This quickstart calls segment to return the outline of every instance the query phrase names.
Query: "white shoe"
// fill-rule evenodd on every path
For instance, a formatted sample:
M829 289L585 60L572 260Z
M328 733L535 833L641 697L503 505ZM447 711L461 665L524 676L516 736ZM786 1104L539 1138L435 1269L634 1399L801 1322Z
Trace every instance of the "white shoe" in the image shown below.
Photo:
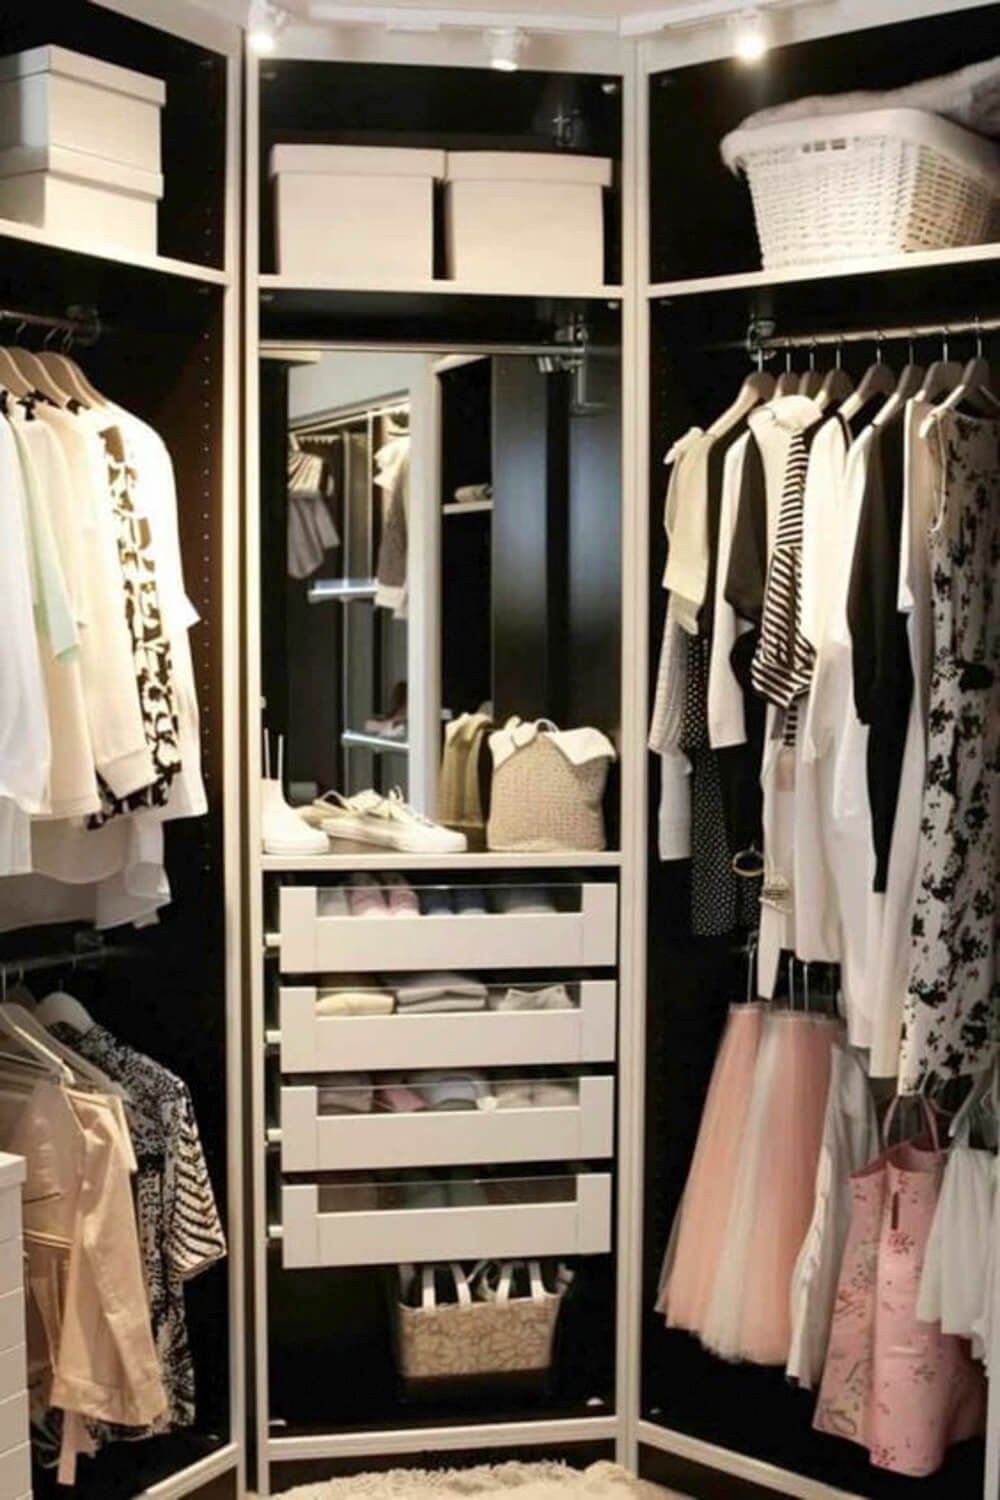
M350 798L344 798L334 792L326 795L331 810L321 823L323 831L332 838L364 842L405 852L422 853L462 853L468 849L465 835L445 828L422 816L406 803L400 790L396 789L385 798L372 791L367 791Z
M308 825L285 800L282 783L278 780L264 779L261 783L261 822L263 851L268 854L294 857L324 854L329 851L329 842L325 833Z

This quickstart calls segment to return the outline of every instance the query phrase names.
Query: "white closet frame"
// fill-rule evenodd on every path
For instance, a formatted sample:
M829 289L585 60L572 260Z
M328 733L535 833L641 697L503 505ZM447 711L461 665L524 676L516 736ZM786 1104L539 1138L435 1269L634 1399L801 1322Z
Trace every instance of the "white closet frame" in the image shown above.
M259 523L259 304L261 291L280 285L281 277L259 277L258 59L247 55L247 106L245 279L245 531L247 758L248 1063L251 1069L250 1153L256 1382L255 1401L259 1493L266 1496L271 1462L373 1457L612 1440L620 1462L636 1468L641 1448L657 1449L798 1500L859 1500L829 1485L648 1421L641 1416L646 938L646 849L650 804L646 732L648 711L650 462L649 404L651 304L659 298L688 294L705 283L653 283L650 276L648 87L651 74L730 55L726 17L699 19L638 40L566 32L531 35L530 67L541 70L615 73L622 78L622 286L612 290L622 301L622 764L620 877L617 1210L617 1356L614 1415L606 1418L477 1423L279 1439L268 1438L265 1143L262 877L291 864L261 856L257 786L261 774L257 706L260 701ZM484 65L481 36L466 30L400 33L382 28L292 25L279 35L276 58L477 68ZM828 0L778 7L773 14L779 44L787 44L973 8L981 0ZM427 507L428 526L412 537L411 566L424 589L437 587L437 507ZM415 639L423 639L431 672L439 672L436 622L421 609L409 623ZM436 455L413 454L414 482L437 494ZM763 272L712 279L718 289L764 285L783 278ZM385 856L383 868L455 866L456 861ZM996 248L929 256L926 263L1000 257ZM416 734L433 734L429 710L414 703ZM429 360L424 395L433 414L437 408L437 382ZM349 869L350 861L334 854L307 866L317 870ZM464 869L498 868L493 856L468 856ZM830 278L859 266L834 263L810 273ZM863 269L895 269L905 259L897 256ZM540 857L509 863L523 867L556 861ZM427 801L430 787L415 786L414 799Z
M240 245L242 236L240 168L243 120L242 27L187 0L97 0L106 8L219 54L226 62L227 106L224 264L219 270L160 256L93 248L82 234L79 244L32 227L0 220L0 247L5 236L71 252L98 254L108 262L152 268L164 274L222 288L222 510L221 514L223 655L227 663L237 663L242 646L240 611L241 465L240 387L242 358ZM243 906L242 684L235 666L223 675L222 701L213 707L213 732L223 735L222 788L226 976L226 1162L228 1315L229 1440L223 1447L137 1494L134 1500L180 1500L231 1474L237 1498L246 1495L246 1298L244 1214L243 1037L243 989L244 939Z

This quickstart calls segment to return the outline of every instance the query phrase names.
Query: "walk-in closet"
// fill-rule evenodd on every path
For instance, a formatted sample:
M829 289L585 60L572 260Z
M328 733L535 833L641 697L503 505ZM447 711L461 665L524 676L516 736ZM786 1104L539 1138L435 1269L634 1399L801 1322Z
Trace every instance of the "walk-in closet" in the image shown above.
M1000 6L972 0L581 0L569 6L260 0L0 0L0 1500L292 1500L507 1500L533 1476L571 1500L1000 1500L1000 1005L996 963L1000 794Z

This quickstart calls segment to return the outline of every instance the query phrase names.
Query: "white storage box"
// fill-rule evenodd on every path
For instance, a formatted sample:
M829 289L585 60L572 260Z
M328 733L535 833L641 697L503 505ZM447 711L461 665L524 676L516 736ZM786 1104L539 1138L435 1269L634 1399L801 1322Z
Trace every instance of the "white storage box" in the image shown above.
M433 150L357 147L280 145L272 150L270 170L275 183L276 249L278 270L281 275L320 280L361 279L368 283L432 279L434 271L434 182L445 174L445 153Z
M323 891L313 886L282 886L280 893L280 968L285 973L406 972L425 970L534 969L614 965L617 955L617 887L611 883L594 883L564 887L546 886L558 908L546 912L524 911L482 914L368 916L326 914ZM490 887L490 896L501 888Z
M567 1088L565 1104L473 1110L433 1110L367 1115L323 1112L324 1091L315 1086L286 1086L281 1089L281 1166L286 1173L422 1167L608 1158L614 1153L614 1081L606 1077L581 1077ZM419 1074L410 1080L419 1089ZM335 1085L328 1093L336 1098Z
M56 46L43 46L0 59L0 149L21 146L37 148L60 147L89 154L152 173L161 171L161 114L167 96L163 81Z
M15 147L0 152L0 217L33 224L53 234L148 254L157 253L158 204L164 189L161 175L124 166L98 157L62 148Z
M722 157L732 171L745 171L751 191L764 269L981 244L993 236L1000 190L1000 146L936 116L915 109L889 109L791 120L733 132L722 141Z
M614 981L586 980L575 986L577 1003L566 1009L539 1011L488 1011L476 1013L342 1017L319 1016L316 1011L317 989L310 987L287 987L280 990L280 1069L284 1074L467 1066L604 1062L613 1060L616 1052L616 987Z
M612 163L608 159L559 154L487 152L458 152L447 155L446 226L449 276L462 285L559 293L577 288L600 287L604 282L603 193L612 181Z
M372 1265L437 1260L477 1260L487 1245L493 1258L599 1254L611 1250L611 1175L604 1173L590 1173L561 1178L506 1179L450 1184L374 1184L345 1188L285 1183L281 1186L283 1266L289 1267ZM446 1195L446 1189L453 1197L469 1199L449 1206L407 1207L406 1202Z

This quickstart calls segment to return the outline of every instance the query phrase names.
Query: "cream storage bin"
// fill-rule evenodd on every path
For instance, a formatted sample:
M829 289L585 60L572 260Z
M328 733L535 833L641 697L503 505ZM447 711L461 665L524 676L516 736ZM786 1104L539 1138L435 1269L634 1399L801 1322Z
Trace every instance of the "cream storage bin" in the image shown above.
M609 966L616 962L617 890L612 883L517 888L519 892L536 889L555 904L555 910L540 912L493 910L481 915L356 916L339 913L328 904L333 894L313 886L282 886L280 893L279 920L280 968L285 973L392 972ZM485 901L494 904L509 887L482 887Z
M745 172L751 192L764 269L984 243L992 237L1000 194L1000 146L937 116L913 109L890 109L791 120L733 132L722 141L722 157L731 170Z
M600 287L604 282L603 194L612 181L612 163L609 159L557 154L489 152L456 152L447 154L446 223L448 275L462 285L558 293L577 288Z
M270 170L274 182L277 268L281 275L315 280L360 279L367 284L432 279L434 271L434 183L444 175L445 153L431 150L309 145L277 145L271 153Z
M614 1080L608 1077L587 1077L559 1082L566 1097L564 1104L504 1108L361 1114L329 1113L336 1108L337 1087L285 1086L280 1091L280 1140L282 1169L287 1172L311 1172L511 1163L573 1159L598 1160L613 1155L614 1129ZM419 1080L411 1077L412 1086L419 1091Z
M0 217L31 223L55 235L66 235L82 241L153 255L157 252L158 205L163 193L162 176L62 147L15 147L0 152Z
M611 1175L603 1172L556 1177L502 1178L455 1182L377 1183L354 1185L283 1184L281 1191L282 1219L282 1262L286 1268L371 1265L434 1260L477 1260L487 1245L493 1259L605 1253L611 1249Z
M616 987L614 981L588 980L567 984L573 1004L565 1009L546 1011L489 1011L474 1013L338 1017L316 1015L317 988L285 986L279 993L279 1030L268 1037L280 1046L280 1070L286 1074L383 1069L433 1068L459 1066L611 1062L616 1056Z
M56 46L43 46L0 59L0 149L22 146L38 149L53 147L81 152L158 175L161 170L161 117L167 93L162 80Z

